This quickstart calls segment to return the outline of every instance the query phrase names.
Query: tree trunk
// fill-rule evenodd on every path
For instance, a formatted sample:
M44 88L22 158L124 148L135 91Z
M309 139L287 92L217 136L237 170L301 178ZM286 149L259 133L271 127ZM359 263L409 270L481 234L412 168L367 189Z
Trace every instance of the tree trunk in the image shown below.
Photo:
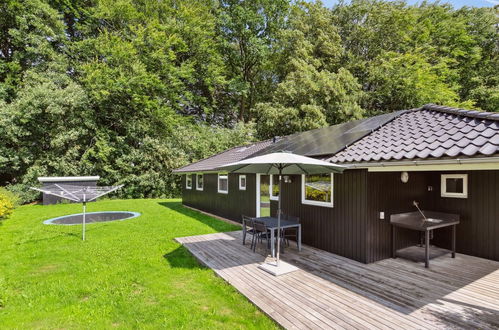
M240 106L239 115L238 117L238 121L243 121L244 123L245 107L245 96L243 95L241 95Z

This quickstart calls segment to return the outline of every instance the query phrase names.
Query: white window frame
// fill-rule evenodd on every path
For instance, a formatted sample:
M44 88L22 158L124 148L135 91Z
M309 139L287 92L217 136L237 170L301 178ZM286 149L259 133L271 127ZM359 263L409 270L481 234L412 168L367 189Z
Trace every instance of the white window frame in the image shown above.
M199 191L203 191L204 189L204 174L202 173L197 173L196 176L196 190ZM203 183L201 187L199 187L199 179L200 175L202 178L202 183Z
M185 185L186 189L192 189L192 174L186 174L186 183Z
M274 175L270 174L269 177L269 196L270 200L272 200L277 201L279 196L274 196L273 193L273 177L275 174ZM279 190L279 194L281 193Z
M257 218L261 216L260 212L261 200L261 175L263 174L257 173L256 176L256 198L256 216Z
M218 173L217 178L217 189L218 193L224 194L228 194L229 186L229 177L228 173ZM220 177L226 177L227 181L227 190L221 190L220 187Z
M468 198L468 174L441 174L441 197L458 198ZM448 179L463 179L463 193L453 193L447 192L446 181Z
M331 180L331 201L329 202L314 201L308 200L305 199L305 176L306 175L302 174L301 181L301 200L302 204L310 205L333 208L334 206L334 174L332 173L330 174Z
M239 175L239 190L246 190L247 183L247 179L246 175ZM242 180L243 178L244 180L244 186L241 184Z

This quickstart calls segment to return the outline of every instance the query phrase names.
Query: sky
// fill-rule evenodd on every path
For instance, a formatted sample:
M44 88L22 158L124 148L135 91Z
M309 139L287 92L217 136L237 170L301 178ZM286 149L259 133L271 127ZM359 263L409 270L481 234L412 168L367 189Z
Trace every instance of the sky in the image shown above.
M442 3L450 3L456 8L460 8L464 6L483 7L491 7L495 5L499 5L499 0L441 0ZM322 0L322 2L326 5L324 6L330 7L339 1L335 0ZM408 0L406 1L410 4L416 4L420 2L422 2L418 0Z

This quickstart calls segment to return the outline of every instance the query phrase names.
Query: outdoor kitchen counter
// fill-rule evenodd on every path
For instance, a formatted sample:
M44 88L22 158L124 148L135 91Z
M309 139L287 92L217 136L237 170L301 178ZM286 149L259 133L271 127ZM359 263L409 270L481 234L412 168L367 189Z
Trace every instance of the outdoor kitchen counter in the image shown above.
M429 268L429 261L430 231L435 229L452 226L452 258L455 258L456 234L456 225L459 224L459 215L432 211L423 211L422 212L429 221L425 221L424 217L418 212L413 212L394 214L390 216L390 222L392 226L397 227L420 231L425 233L425 267ZM395 238L396 234L394 229L393 231L392 244L392 256L396 257L395 244Z
M425 221L422 215L418 212L411 212L398 214L394 214L390 216L390 221L392 225L409 229L421 231L427 231L440 228L449 226L459 224L459 215L432 211L426 211L422 210L426 218L433 219L441 220L442 221L437 223L433 222Z

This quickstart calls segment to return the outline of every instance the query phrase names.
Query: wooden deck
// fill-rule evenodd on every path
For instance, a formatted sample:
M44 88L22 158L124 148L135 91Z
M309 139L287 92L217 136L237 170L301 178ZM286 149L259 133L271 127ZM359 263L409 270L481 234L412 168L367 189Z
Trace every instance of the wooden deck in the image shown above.
M177 238L200 262L212 269L268 315L285 328L411 329L459 328L478 329L499 329L499 262L458 254L455 260L445 255L432 260L428 270L422 264L400 259L389 259L367 265L307 246L299 253L293 248L288 248L281 258L301 268L297 271L277 278L256 267L265 260L263 249L253 254L248 245L242 246L242 233L232 232Z

